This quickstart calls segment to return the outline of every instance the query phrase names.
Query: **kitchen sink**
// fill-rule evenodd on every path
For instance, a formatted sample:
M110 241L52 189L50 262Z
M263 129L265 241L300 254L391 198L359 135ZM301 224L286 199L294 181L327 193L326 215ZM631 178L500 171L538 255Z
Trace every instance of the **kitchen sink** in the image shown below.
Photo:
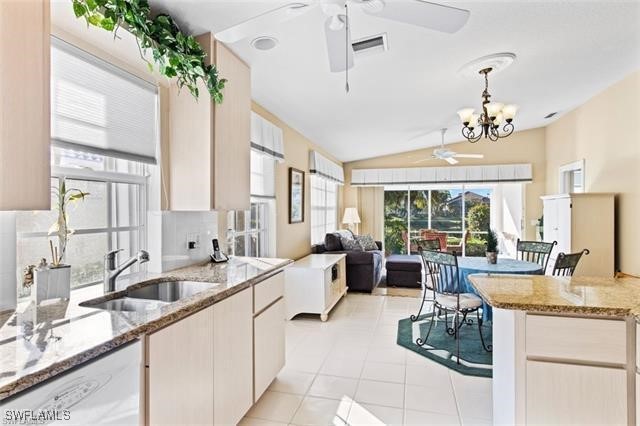
M127 296L130 298L153 300L164 302L174 302L194 295L210 288L216 284L209 283L186 281L168 281L156 283L133 289L127 290Z
M87 301L79 304L80 306L100 309L113 311L134 312L143 312L155 310L166 304L161 302L155 301L131 298L125 296L118 298L99 302Z
M173 302L189 297L213 287L216 283L210 283L187 281L165 281L151 284L136 288L128 289L124 295L120 297L104 301L89 300L79 304L80 306L114 311L133 312L144 312L154 310Z

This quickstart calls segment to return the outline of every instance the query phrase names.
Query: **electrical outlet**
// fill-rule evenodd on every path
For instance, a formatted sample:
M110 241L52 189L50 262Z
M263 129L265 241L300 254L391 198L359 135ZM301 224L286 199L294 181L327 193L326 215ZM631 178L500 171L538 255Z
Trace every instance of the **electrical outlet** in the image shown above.
M199 235L196 233L187 233L186 238L187 243L187 247L190 251L199 247Z

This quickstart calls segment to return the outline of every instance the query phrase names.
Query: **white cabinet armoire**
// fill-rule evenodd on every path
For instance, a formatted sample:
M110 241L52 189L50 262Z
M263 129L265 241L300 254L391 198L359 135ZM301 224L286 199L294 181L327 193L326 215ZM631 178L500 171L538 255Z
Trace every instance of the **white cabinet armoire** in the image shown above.
M544 241L550 242L557 241L550 258L547 273L551 273L558 253L575 253L586 248L590 251L589 255L583 256L576 270L574 275L612 277L615 273L615 263L614 194L608 193L575 193L543 196L544 212Z

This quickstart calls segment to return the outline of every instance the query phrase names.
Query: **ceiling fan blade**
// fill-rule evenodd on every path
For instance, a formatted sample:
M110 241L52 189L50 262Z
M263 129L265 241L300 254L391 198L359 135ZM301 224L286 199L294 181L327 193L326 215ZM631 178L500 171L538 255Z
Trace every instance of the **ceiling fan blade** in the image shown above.
M452 157L447 157L443 159L449 163L449 164L453 165L458 164L458 160Z
M480 159L484 158L484 155L482 154L454 154L454 157L461 158L473 158Z
M312 5L302 2L294 2L269 11L221 31L215 34L215 38L224 43L233 43L249 37L262 34L266 31L271 29L275 29L277 25L305 13L312 8Z
M426 158L412 162L412 164L416 164L425 162L433 159L431 158Z
M332 22L335 18L330 16L325 22L324 28L326 37L327 48L330 70L332 72L339 72L351 69L354 65L354 54L351 41L351 35L346 33L347 29L347 24L343 25L342 28L335 30L331 29ZM346 16L340 15L337 17L344 23L346 23Z
M454 33L461 29L467 22L470 15L468 10L428 2L419 0L407 0L403 1L385 1L382 8L373 8L363 7L364 11L371 15L380 17L447 33Z

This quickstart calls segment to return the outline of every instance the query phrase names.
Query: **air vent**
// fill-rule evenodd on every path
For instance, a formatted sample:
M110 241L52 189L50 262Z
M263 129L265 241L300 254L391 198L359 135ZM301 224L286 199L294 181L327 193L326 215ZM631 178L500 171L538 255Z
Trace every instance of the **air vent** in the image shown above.
M556 111L557 112L553 112L548 114L543 118L548 119L549 119L555 116L558 112Z
M352 46L355 53L359 55L381 53L388 50L387 37L386 33L382 34L368 37L362 39L356 40L352 42Z

